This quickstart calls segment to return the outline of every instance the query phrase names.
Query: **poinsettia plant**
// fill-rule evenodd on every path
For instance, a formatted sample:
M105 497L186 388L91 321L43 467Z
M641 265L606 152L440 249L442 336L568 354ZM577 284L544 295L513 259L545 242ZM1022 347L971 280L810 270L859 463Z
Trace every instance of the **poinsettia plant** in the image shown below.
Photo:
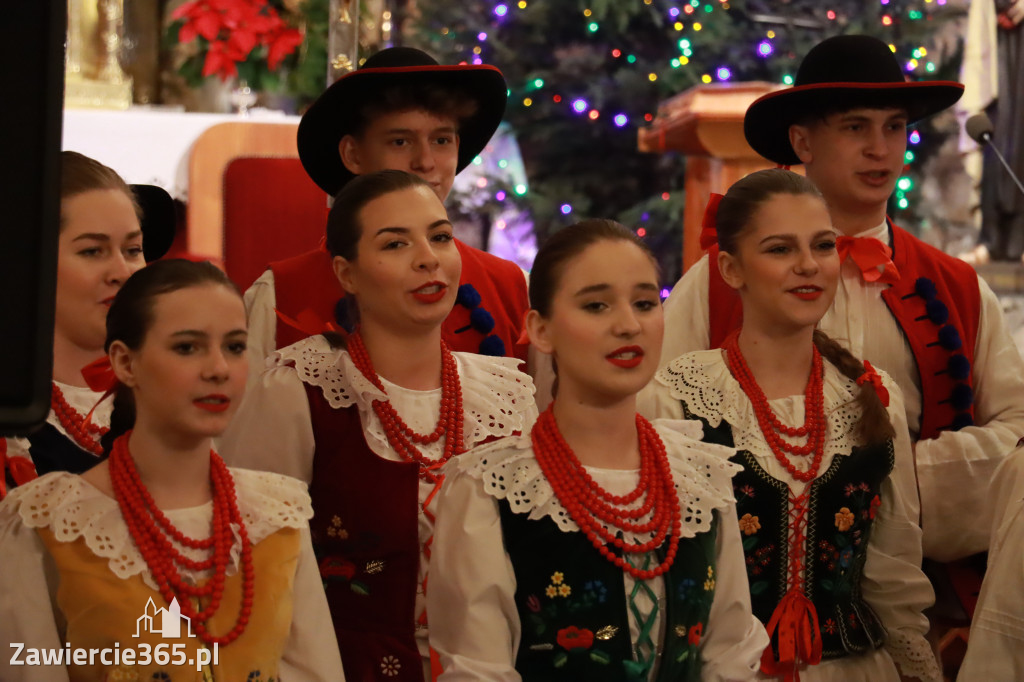
M283 7L277 7L269 0L190 0L173 11L168 36L170 41L185 46L187 56L178 71L195 87L205 78L216 75L223 81L236 77L247 82L251 87L259 89L274 85L277 79L275 74L288 59L294 56L304 39L303 30L286 20L282 15Z

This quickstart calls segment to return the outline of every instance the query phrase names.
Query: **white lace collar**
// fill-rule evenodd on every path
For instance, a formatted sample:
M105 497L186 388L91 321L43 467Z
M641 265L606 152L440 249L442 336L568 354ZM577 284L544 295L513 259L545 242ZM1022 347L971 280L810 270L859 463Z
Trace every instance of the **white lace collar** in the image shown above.
M3 516L17 515L28 528L50 528L58 542L72 542L81 538L94 555L107 559L110 570L122 580L141 573L148 587L158 589L123 519L118 503L78 476L65 472L52 472L12 490L4 501ZM277 474L231 468L239 509L244 520L250 540L254 545L282 528L305 528L313 514L310 499L304 484L295 479ZM209 534L212 502L198 507L165 511L167 518L186 535L203 538ZM237 572L241 545L236 525L232 525L235 538L227 573L231 575ZM196 582L209 577L211 571L197 572L182 569L182 575ZM185 548L182 553L195 559L204 559L203 553Z
M700 424L694 421L670 420L655 420L654 425L668 452L673 478L682 508L682 537L692 537L711 528L712 510L724 508L734 502L731 478L741 467L728 461L734 449L697 440L692 436L700 434ZM527 514L534 521L548 516L565 532L578 532L579 528L555 494L534 455L530 438L525 436L484 445L451 461L448 465L448 471L462 472L482 481L486 494L498 499L507 499L513 512ZM652 534L640 536L625 532L626 541L632 543L647 542ZM599 479L605 470L587 468L592 475ZM620 474L637 476L637 472L614 472Z
M465 415L464 441L467 448L485 440L529 432L537 415L533 394L535 389L531 378L518 370L519 361L514 358L492 357L454 351L459 376ZM332 348L324 338L318 335L301 341L278 351L272 355L271 364L277 366L286 365L293 366L302 382L320 389L324 397L332 407L341 409L356 404L365 430L373 437L386 444L386 435L372 408L372 401L387 397L357 370L347 350Z
M720 348L689 353L678 358L657 373L655 380L668 387L671 396L683 402L689 412L705 420L713 427L717 427L723 420L730 425L736 449L748 451L755 455L770 458L774 456L761 431L752 404L728 368L724 352ZM830 363L825 360L824 401L828 429L824 456L847 455L858 445L856 426L861 411L855 401L859 387ZM802 403L803 395L770 401L777 414L792 413L794 403ZM891 392L895 390L891 378L886 374L879 371L885 385Z

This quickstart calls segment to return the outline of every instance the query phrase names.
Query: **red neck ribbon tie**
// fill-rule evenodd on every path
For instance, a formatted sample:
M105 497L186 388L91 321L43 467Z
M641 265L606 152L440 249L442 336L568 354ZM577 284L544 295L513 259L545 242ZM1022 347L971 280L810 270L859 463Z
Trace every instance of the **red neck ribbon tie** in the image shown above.
M92 391L103 393L85 417L86 423L90 422L95 409L106 399L115 392L118 385L118 380L113 370L108 356L104 355L83 367L80 371L87 384Z
M892 249L877 238L859 238L842 236L837 239L837 248L841 261L851 258L861 271L864 281L869 282L878 282L892 284L899 281L900 275L895 265L891 259Z
M706 251L717 244L717 237L716 222L718 207L723 195L718 193L711 193L703 216L699 243L702 250Z
M856 381L857 385L861 386L866 383L870 383L884 406L888 408L890 400L889 392L884 385L881 377L869 362L864 360L865 371Z
M338 333L343 336L347 336L344 330L340 327L332 322L325 323L310 309L305 309L297 314L294 318L284 313L277 309L274 310L278 318L287 325L303 333L307 336L315 336L327 331Z
M5 499L7 492L7 486L6 481L8 472L16 487L22 485L36 478L37 474L33 463L27 456L7 456L7 442L6 438L0 438L0 500Z
M799 682L799 665L817 665L822 659L822 644L817 613L814 605L799 588L791 588L777 605L767 626L767 631L770 639L777 631L778 639L778 660L774 657L771 643L762 652L761 671L768 675L782 675L784 682Z

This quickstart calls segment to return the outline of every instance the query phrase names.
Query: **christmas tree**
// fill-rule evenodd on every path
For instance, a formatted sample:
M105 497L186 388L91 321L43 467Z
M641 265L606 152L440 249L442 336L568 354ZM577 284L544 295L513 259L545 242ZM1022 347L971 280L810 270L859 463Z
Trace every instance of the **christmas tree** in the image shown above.
M510 91L506 117L519 141L529 181L528 188L487 187L491 195L526 205L532 214L538 237L585 217L611 217L638 231L662 258L666 283L678 277L685 161L679 156L646 154L637 151L637 129L655 119L659 102L700 83L760 80L791 84L802 56L824 38L845 33L867 33L889 43L911 79L929 79L956 73L958 55L937 55L927 47L937 25L963 11L946 6L945 0L868 0L824 2L813 0L418 0L416 30L406 40L428 51L444 63L490 63L504 71ZM894 199L897 209L912 209L914 180L908 175ZM923 161L922 129L907 160Z

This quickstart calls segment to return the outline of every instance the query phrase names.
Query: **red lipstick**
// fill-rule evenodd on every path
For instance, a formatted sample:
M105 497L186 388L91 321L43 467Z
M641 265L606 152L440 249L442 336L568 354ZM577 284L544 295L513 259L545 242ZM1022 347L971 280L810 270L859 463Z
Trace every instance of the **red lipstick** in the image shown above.
M823 294L823 289L816 287L800 287L789 290L790 293L799 298L806 301L811 301L816 300Z
M211 394L195 400L192 403L201 409L211 412L219 413L227 410L230 406L231 401L227 396L220 394Z
M638 346L629 346L620 348L606 355L606 359L613 364L619 367L628 369L637 367L643 361L644 355L643 349Z
M435 303L443 299L446 294L447 289L447 285L441 282L434 281L426 284L412 291L412 295L418 300L424 303ZM436 287L437 291L424 291L431 290Z

